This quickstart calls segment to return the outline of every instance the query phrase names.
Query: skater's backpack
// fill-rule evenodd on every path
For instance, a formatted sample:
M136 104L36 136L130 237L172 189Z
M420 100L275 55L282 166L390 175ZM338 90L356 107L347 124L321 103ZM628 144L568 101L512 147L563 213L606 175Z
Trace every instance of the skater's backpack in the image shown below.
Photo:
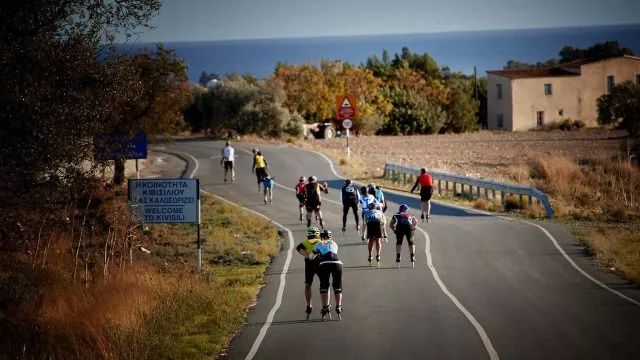
M319 184L314 182L315 183L310 183L306 185L306 193L307 201L310 203L315 203L320 201L320 189Z
M395 215L397 222L398 225L402 226L413 227L412 218L413 217L410 213L406 212L396 213Z

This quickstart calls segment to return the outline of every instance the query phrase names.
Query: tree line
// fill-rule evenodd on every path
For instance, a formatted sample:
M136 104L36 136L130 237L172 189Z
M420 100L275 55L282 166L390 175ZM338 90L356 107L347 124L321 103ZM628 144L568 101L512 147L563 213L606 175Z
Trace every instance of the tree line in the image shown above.
M216 136L231 130L240 134L253 131L263 135L301 135L302 124L331 121L335 118L335 96L345 94L352 94L357 98L358 116L354 121L353 130L356 134L376 134L395 135L474 131L486 123L486 82L482 79L475 82L473 77L451 72L447 67L441 68L429 54L417 54L404 47L402 52L391 57L387 51L383 51L381 58L375 55L369 57L365 63L356 65L338 60L323 60L316 64L292 65L280 62L276 65L273 75L265 79L257 79L251 76L232 75L222 77L204 72L200 78L201 86L208 86L195 95L185 114L185 118L196 130L206 129ZM218 77L220 81L210 82Z

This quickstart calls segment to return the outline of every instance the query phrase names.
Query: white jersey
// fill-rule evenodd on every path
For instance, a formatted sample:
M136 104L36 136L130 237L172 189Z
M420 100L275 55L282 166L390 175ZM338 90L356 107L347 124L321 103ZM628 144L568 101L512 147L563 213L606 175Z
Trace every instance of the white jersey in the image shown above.
M223 154L223 158L228 161L234 161L235 149L230 146L228 146L224 148L222 152Z
M369 204L373 203L377 203L377 201L373 195L367 194L365 195L360 195L359 199L361 207L361 208L363 211L367 211L368 209Z

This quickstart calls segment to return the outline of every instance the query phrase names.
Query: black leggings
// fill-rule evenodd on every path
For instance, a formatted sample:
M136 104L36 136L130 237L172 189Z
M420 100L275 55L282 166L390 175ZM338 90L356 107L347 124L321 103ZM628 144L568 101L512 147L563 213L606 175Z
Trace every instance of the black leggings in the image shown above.
M345 202L347 203L343 203L343 217L342 219L343 227L346 227L347 216L351 208L353 211L356 225L360 224L359 223L358 208L357 202Z
M334 293L342 293L342 264L338 263L321 263L318 267L318 274L320 281L320 293L324 294L328 293L329 286L330 280L329 282L330 276L332 279L332 285Z
M407 241L410 246L414 245L413 236L414 238L414 230L410 229L396 228L396 233L395 231L397 243L395 244L400 245L402 245L405 236L407 239Z

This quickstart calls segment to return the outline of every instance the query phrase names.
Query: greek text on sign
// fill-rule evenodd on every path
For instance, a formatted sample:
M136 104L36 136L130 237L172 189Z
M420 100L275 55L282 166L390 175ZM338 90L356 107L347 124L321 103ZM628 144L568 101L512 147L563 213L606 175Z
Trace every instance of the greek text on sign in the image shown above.
M336 96L336 117L338 120L351 119L355 119L357 115L356 102L355 97L348 95L344 96Z
M199 179L129 179L129 203L132 209L144 223L200 223Z

